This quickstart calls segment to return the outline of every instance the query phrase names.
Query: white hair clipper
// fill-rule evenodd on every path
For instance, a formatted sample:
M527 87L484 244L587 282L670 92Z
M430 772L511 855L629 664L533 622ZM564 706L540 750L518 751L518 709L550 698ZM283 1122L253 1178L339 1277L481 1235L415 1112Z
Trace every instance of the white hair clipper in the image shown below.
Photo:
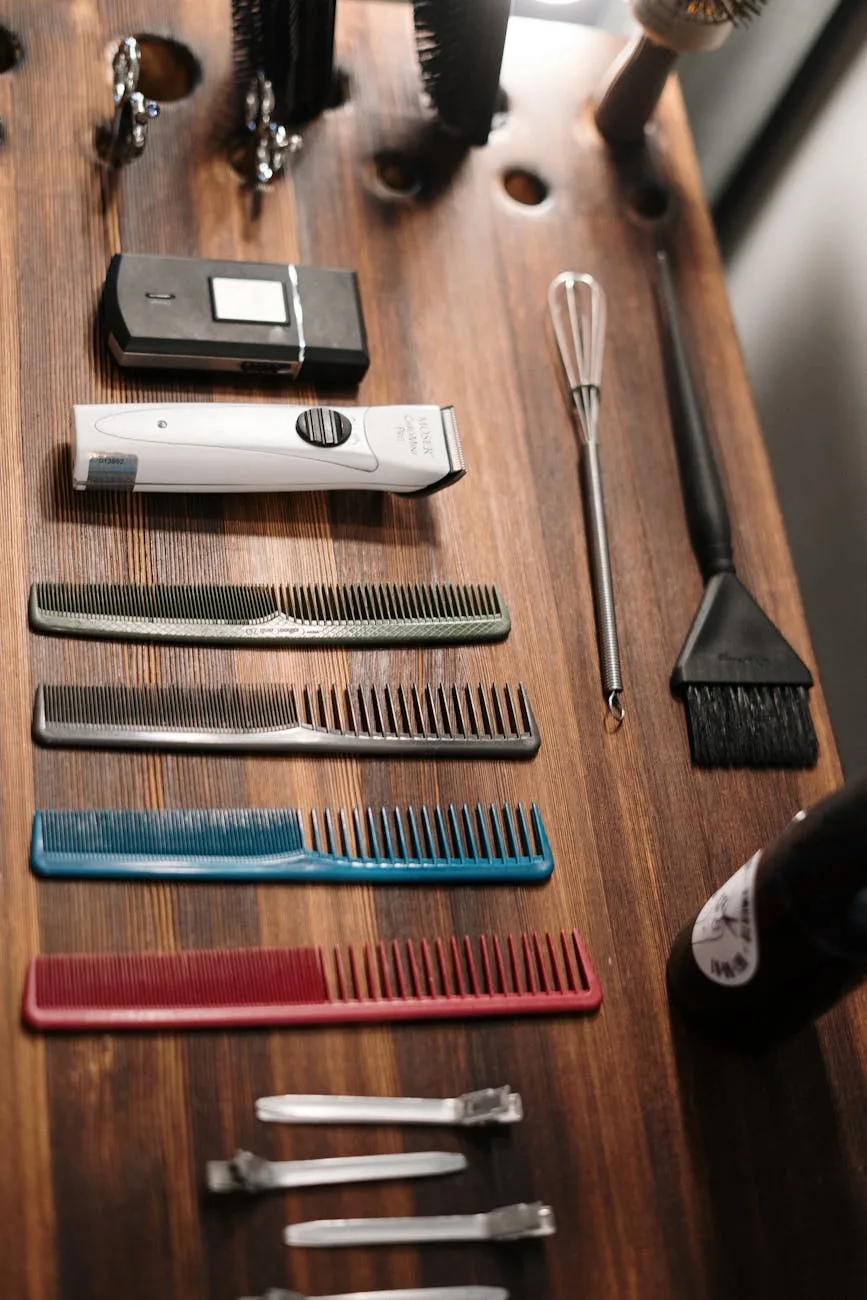
M428 495L462 478L465 468L454 409L429 405L352 407L206 403L75 405L72 451L73 482L75 489L213 493L367 489L409 495Z

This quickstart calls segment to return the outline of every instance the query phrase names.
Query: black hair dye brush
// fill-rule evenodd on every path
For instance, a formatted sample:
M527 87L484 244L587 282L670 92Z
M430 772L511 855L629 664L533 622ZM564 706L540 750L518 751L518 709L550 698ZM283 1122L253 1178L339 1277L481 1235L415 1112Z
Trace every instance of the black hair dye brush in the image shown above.
M643 138L646 125L657 104L669 75L679 55L713 50L719 47L735 27L759 14L767 0L631 0L633 15L642 28L627 46L610 70L597 104L596 123L601 134L614 147L635 144Z
M693 764L701 767L802 768L815 764L819 748L809 709L807 690L813 684L811 673L735 574L728 513L716 465L689 364L671 271L665 251L656 251L662 331L671 416L690 537L705 583L704 595L671 678L672 690L685 701Z
M414 14L418 53L425 87L442 126L471 145L485 145L498 103L499 80L511 4L511 0L414 0Z

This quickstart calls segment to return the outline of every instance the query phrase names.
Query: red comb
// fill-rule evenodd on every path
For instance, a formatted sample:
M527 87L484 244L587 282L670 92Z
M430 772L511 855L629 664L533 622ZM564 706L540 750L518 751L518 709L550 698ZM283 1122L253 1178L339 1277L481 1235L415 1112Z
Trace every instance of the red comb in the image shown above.
M495 936L394 942L334 949L329 959L320 948L200 951L153 954L40 955L30 962L24 991L23 1019L31 1027L44 1030L171 1029L331 1024L586 1012L597 1010L602 1000L602 989L578 932Z

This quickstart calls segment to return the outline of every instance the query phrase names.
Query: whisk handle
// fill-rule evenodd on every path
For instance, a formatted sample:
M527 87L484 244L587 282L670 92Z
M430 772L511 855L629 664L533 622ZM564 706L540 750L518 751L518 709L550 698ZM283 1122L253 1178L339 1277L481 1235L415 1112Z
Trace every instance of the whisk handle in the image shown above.
M611 570L603 496L598 444L594 441L583 445L581 453L580 468L599 649L603 691L611 712L616 717L622 710L620 696L623 690Z
M734 572L730 522L719 474L688 357L672 275L666 252L657 250L658 281L662 309L661 328L670 411L688 526L693 549L706 583L715 573Z

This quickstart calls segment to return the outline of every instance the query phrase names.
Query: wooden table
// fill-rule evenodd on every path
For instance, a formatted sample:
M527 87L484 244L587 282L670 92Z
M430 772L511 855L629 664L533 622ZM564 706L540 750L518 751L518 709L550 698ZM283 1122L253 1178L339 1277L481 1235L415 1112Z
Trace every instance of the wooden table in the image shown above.
M689 764L684 718L667 681L701 591L683 519L652 314L647 234L629 220L584 104L613 51L609 39L577 29L515 21L502 75L512 108L488 146L449 168L425 149L407 8L343 3L338 44L350 98L310 128L293 176L266 196L256 224L212 131L230 65L227 3L10 3L3 12L26 55L0 82L7 141L0 152L0 547L0 645L3 665L0 920L0 1281L9 1300L228 1300L284 1284L307 1293L468 1280L507 1284L518 1300L864 1296L867 1143L865 995L855 996L812 1030L761 1059L742 1059L702 1045L669 1023L663 971L671 936L730 871L841 778L820 689L811 694L823 757L811 774L696 773ZM107 359L92 317L109 256L117 250L355 266L360 277L374 362L357 400L455 403L470 471L459 485L427 501L369 500L356 494L286 498L72 497L66 450L72 402L288 395L233 383L121 375ZM24 964L36 952L296 944L575 925L583 932L606 989L598 1018L361 1030L40 1039L19 1028ZM36 884L27 867L33 807L342 805L476 799L540 801L556 854L556 876L545 888L466 890ZM36 682L406 681L414 678L526 681L544 740L531 765L272 760L39 752L29 738L31 699ZM503 586L515 624L504 646L431 651L291 652L135 647L34 638L26 627L27 584L35 578L130 581L494 580ZM811 659L804 619L679 96L669 90L658 142L681 205L678 236L686 312L734 519L736 552L746 581L801 653ZM602 439L629 718L619 735L604 731L573 437L545 326L545 287L564 265L593 272L609 291L609 342ZM527 1120L513 1131L472 1136L391 1130L283 1130L253 1121L253 1098L285 1090L444 1095L507 1081L523 1093ZM189 99L165 105L145 154L108 197L92 160L91 132L110 104L105 45L143 21L188 43L202 62L202 85ZM200 1194L204 1162L244 1146L275 1159L432 1146L465 1149L472 1169L452 1180L210 1204ZM555 1206L560 1233L546 1244L289 1254L280 1242L283 1223L319 1216L475 1210L537 1197ZM373 155L394 149L422 157L423 191L403 200L377 189ZM502 174L528 166L551 187L545 204L523 207L503 194Z

